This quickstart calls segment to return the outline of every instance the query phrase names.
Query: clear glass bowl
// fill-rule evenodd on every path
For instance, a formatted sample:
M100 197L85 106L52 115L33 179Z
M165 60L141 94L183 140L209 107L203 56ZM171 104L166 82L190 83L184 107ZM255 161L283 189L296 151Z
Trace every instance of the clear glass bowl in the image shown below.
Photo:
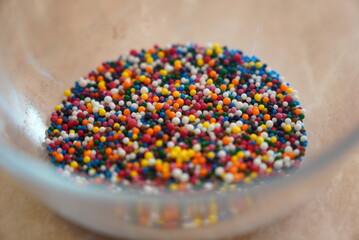
M223 3L206 1L92 1L58 2L29 0L25 1L0 1L1 33L0 42L0 164L26 187L28 191L64 217L93 230L114 236L136 239L215 239L233 236L250 230L276 217L287 213L290 209L309 197L330 177L349 151L358 145L359 131L359 106L358 57L358 30L351 24L359 20L357 15L358 5L354 2L347 2L337 5L327 2L325 8L319 3L311 3L310 7L300 2L250 2L242 4L236 1ZM49 115L55 105L61 101L63 90L72 86L75 81L103 61L114 59L132 49L148 48L154 44L183 43L190 41L201 44L216 42L243 50L245 54L255 55L286 77L295 89L299 90L302 104L307 109L305 122L310 143L301 168L293 176L280 178L267 184L240 192L221 194L199 194L183 197L166 197L146 196L138 192L104 193L90 186L81 186L69 183L55 171L48 161L42 144Z

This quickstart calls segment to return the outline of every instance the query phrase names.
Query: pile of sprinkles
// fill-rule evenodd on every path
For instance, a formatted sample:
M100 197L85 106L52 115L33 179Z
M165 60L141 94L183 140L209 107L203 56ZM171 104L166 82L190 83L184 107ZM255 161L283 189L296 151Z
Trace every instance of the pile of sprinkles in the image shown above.
M92 182L121 186L142 187L147 193L165 189L175 191L211 190L219 186L230 185L238 186L267 178L276 175L282 175L298 167L304 155L307 144L306 131L303 124L304 110L300 106L297 90L293 90L280 74L272 70L255 56L245 56L241 51L216 44L210 44L206 47L195 44L175 44L164 47L156 46L147 50L131 50L128 55L119 57L116 61L105 62L94 71L79 79L73 88L64 91L65 97L61 104L56 106L50 118L51 123L46 134L46 147L53 163L66 175L75 174Z

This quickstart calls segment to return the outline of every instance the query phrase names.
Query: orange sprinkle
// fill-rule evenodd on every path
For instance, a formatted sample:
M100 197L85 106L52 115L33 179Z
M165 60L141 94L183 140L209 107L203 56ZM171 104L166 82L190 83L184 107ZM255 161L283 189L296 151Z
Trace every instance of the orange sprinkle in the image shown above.
M104 80L103 76L99 75L97 78L97 81L103 81Z
M102 72L106 69L102 66L98 66L97 69L98 72Z
M260 113L259 109L253 109L253 112L252 110L253 115L258 116Z
M223 83L220 87L221 90L226 90L227 88L228 87L224 84Z
M127 88L131 87L132 83L130 81L126 80L127 81L124 81L122 85L124 87L122 88L129 89Z
M64 119L60 118L58 119L57 120L57 124L61 125L63 121L63 120Z
M229 105L231 103L231 99L227 97L228 98L224 98L223 101L223 102L225 105Z
M112 153L112 149L110 148L106 148L105 152L107 155L111 155Z
M153 128L154 132L157 133L157 132L161 131L161 126L159 125L155 125Z
M181 106L176 102L176 103L173 104L173 107L177 109Z
M296 115L300 115L302 113L300 109L296 109L295 112Z
M245 131L249 128L249 125L248 124L244 124L243 126L242 124L242 130Z
M268 103L269 102L269 98L267 97L265 97L261 100L265 103Z
M135 134L139 134L140 132L140 130L139 129L135 127L135 128L132 129L132 133Z
M271 82L269 82L265 85L268 87L272 87L273 85L273 83Z
M71 154L75 153L75 148L72 148L72 147L68 149L68 153Z
M171 111L168 115L171 120L173 118L177 115L175 113Z
M138 107L138 112L143 112L147 109L143 106L139 106L141 107Z
M158 102L159 100L160 99L156 96L155 96L153 97L152 98L153 102Z
M189 88L189 90L195 90L196 88L196 86L194 85L190 85Z
M123 115L123 116L120 117L120 121L123 122L125 122L127 119L127 117Z
M248 120L249 118L248 114L242 114L242 117L244 120Z
M155 106L156 110L161 110L163 106L161 103L156 103Z
M241 172L239 173L235 173L234 176L234 181L237 182L238 182L244 179L245 178L245 174Z
M282 92L283 91L284 92L285 91L289 88L287 87L289 86L282 84L280 88Z
M215 75L217 75L215 71L212 70L209 74L210 77L213 78L217 76Z
M127 116L131 114L131 111L128 109L124 109L123 112L124 115Z
M168 134L164 134L163 136L163 140L166 141L170 140L169 139L169 135Z
M64 156L61 154L57 154L56 159L57 162L62 162L64 160Z
M154 130L152 128L148 128L146 132L148 134L152 136L154 134Z
M151 79L149 78L145 78L144 81L145 84L148 85L151 83ZM152 71L152 70L151 69L151 71Z
M146 66L146 72L148 73L152 73L153 70L152 67L148 66L147 68ZM146 81L145 83L147 84Z
M180 98L175 101L181 106L184 104L184 100Z
M269 114L265 114L263 117L264 120L266 121L270 120L270 115Z
M209 66L212 67L215 65L215 61L214 60L210 60L208 63Z
M209 171L205 168L201 168L200 171L200 175L202 176L206 176L208 172Z
M236 86L239 84L239 80L235 78L232 80L232 84Z
M231 141L229 137L226 136L222 138L222 140L223 144L227 145L231 143Z
M218 97L217 94L213 93L212 92L211 97L213 100L217 100Z
M167 104L172 105L173 101L170 99L169 98L166 102Z

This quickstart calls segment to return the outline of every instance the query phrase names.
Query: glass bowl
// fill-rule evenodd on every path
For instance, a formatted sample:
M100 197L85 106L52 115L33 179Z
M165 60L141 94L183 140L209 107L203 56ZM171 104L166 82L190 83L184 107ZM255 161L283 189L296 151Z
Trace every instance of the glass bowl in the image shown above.
M222 3L215 1L76 1L71 3L63 1L0 1L0 19L2 20L0 42L0 165L22 183L28 191L62 216L83 226L105 234L132 239L214 239L230 237L249 231L260 225L286 213L312 195L328 180L345 158L346 154L358 145L359 133L359 94L358 69L354 65L358 63L359 33L351 23L358 22L358 4L349 1L338 5L326 1L326 8L317 2L308 6L299 2L255 2L239 3L233 0ZM43 144L46 126L54 106L61 101L63 90L71 87L76 80L105 60L112 60L132 49L150 48L153 44L185 43L190 41L201 44L215 42L243 50L245 54L257 56L272 68L280 72L299 91L302 105L307 109L305 123L308 132L309 146L300 170L291 176L273 180L269 183L242 191L222 194L205 193L179 197L162 197L145 195L138 192L105 193L91 186L82 186L69 182L57 173L48 160Z

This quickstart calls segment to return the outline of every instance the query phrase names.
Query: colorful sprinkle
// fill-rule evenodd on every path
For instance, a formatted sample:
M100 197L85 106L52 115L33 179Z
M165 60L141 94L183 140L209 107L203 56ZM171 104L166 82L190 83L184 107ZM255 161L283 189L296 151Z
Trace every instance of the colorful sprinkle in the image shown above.
M148 192L154 191L154 187L165 187L171 191L191 191L199 189L210 190L223 186L238 186L285 173L299 166L307 145L307 138L303 123L305 110L301 108L297 94L281 76L255 57L243 55L241 51L214 44L208 47L204 47L194 44L172 45L163 48L156 46L148 50L131 50L128 56L121 56L118 60L106 62L75 83L74 87L64 91L64 100L55 109L50 118L51 123L47 131L46 144L53 163L69 175L71 172L84 176L90 176L89 181L141 187Z

